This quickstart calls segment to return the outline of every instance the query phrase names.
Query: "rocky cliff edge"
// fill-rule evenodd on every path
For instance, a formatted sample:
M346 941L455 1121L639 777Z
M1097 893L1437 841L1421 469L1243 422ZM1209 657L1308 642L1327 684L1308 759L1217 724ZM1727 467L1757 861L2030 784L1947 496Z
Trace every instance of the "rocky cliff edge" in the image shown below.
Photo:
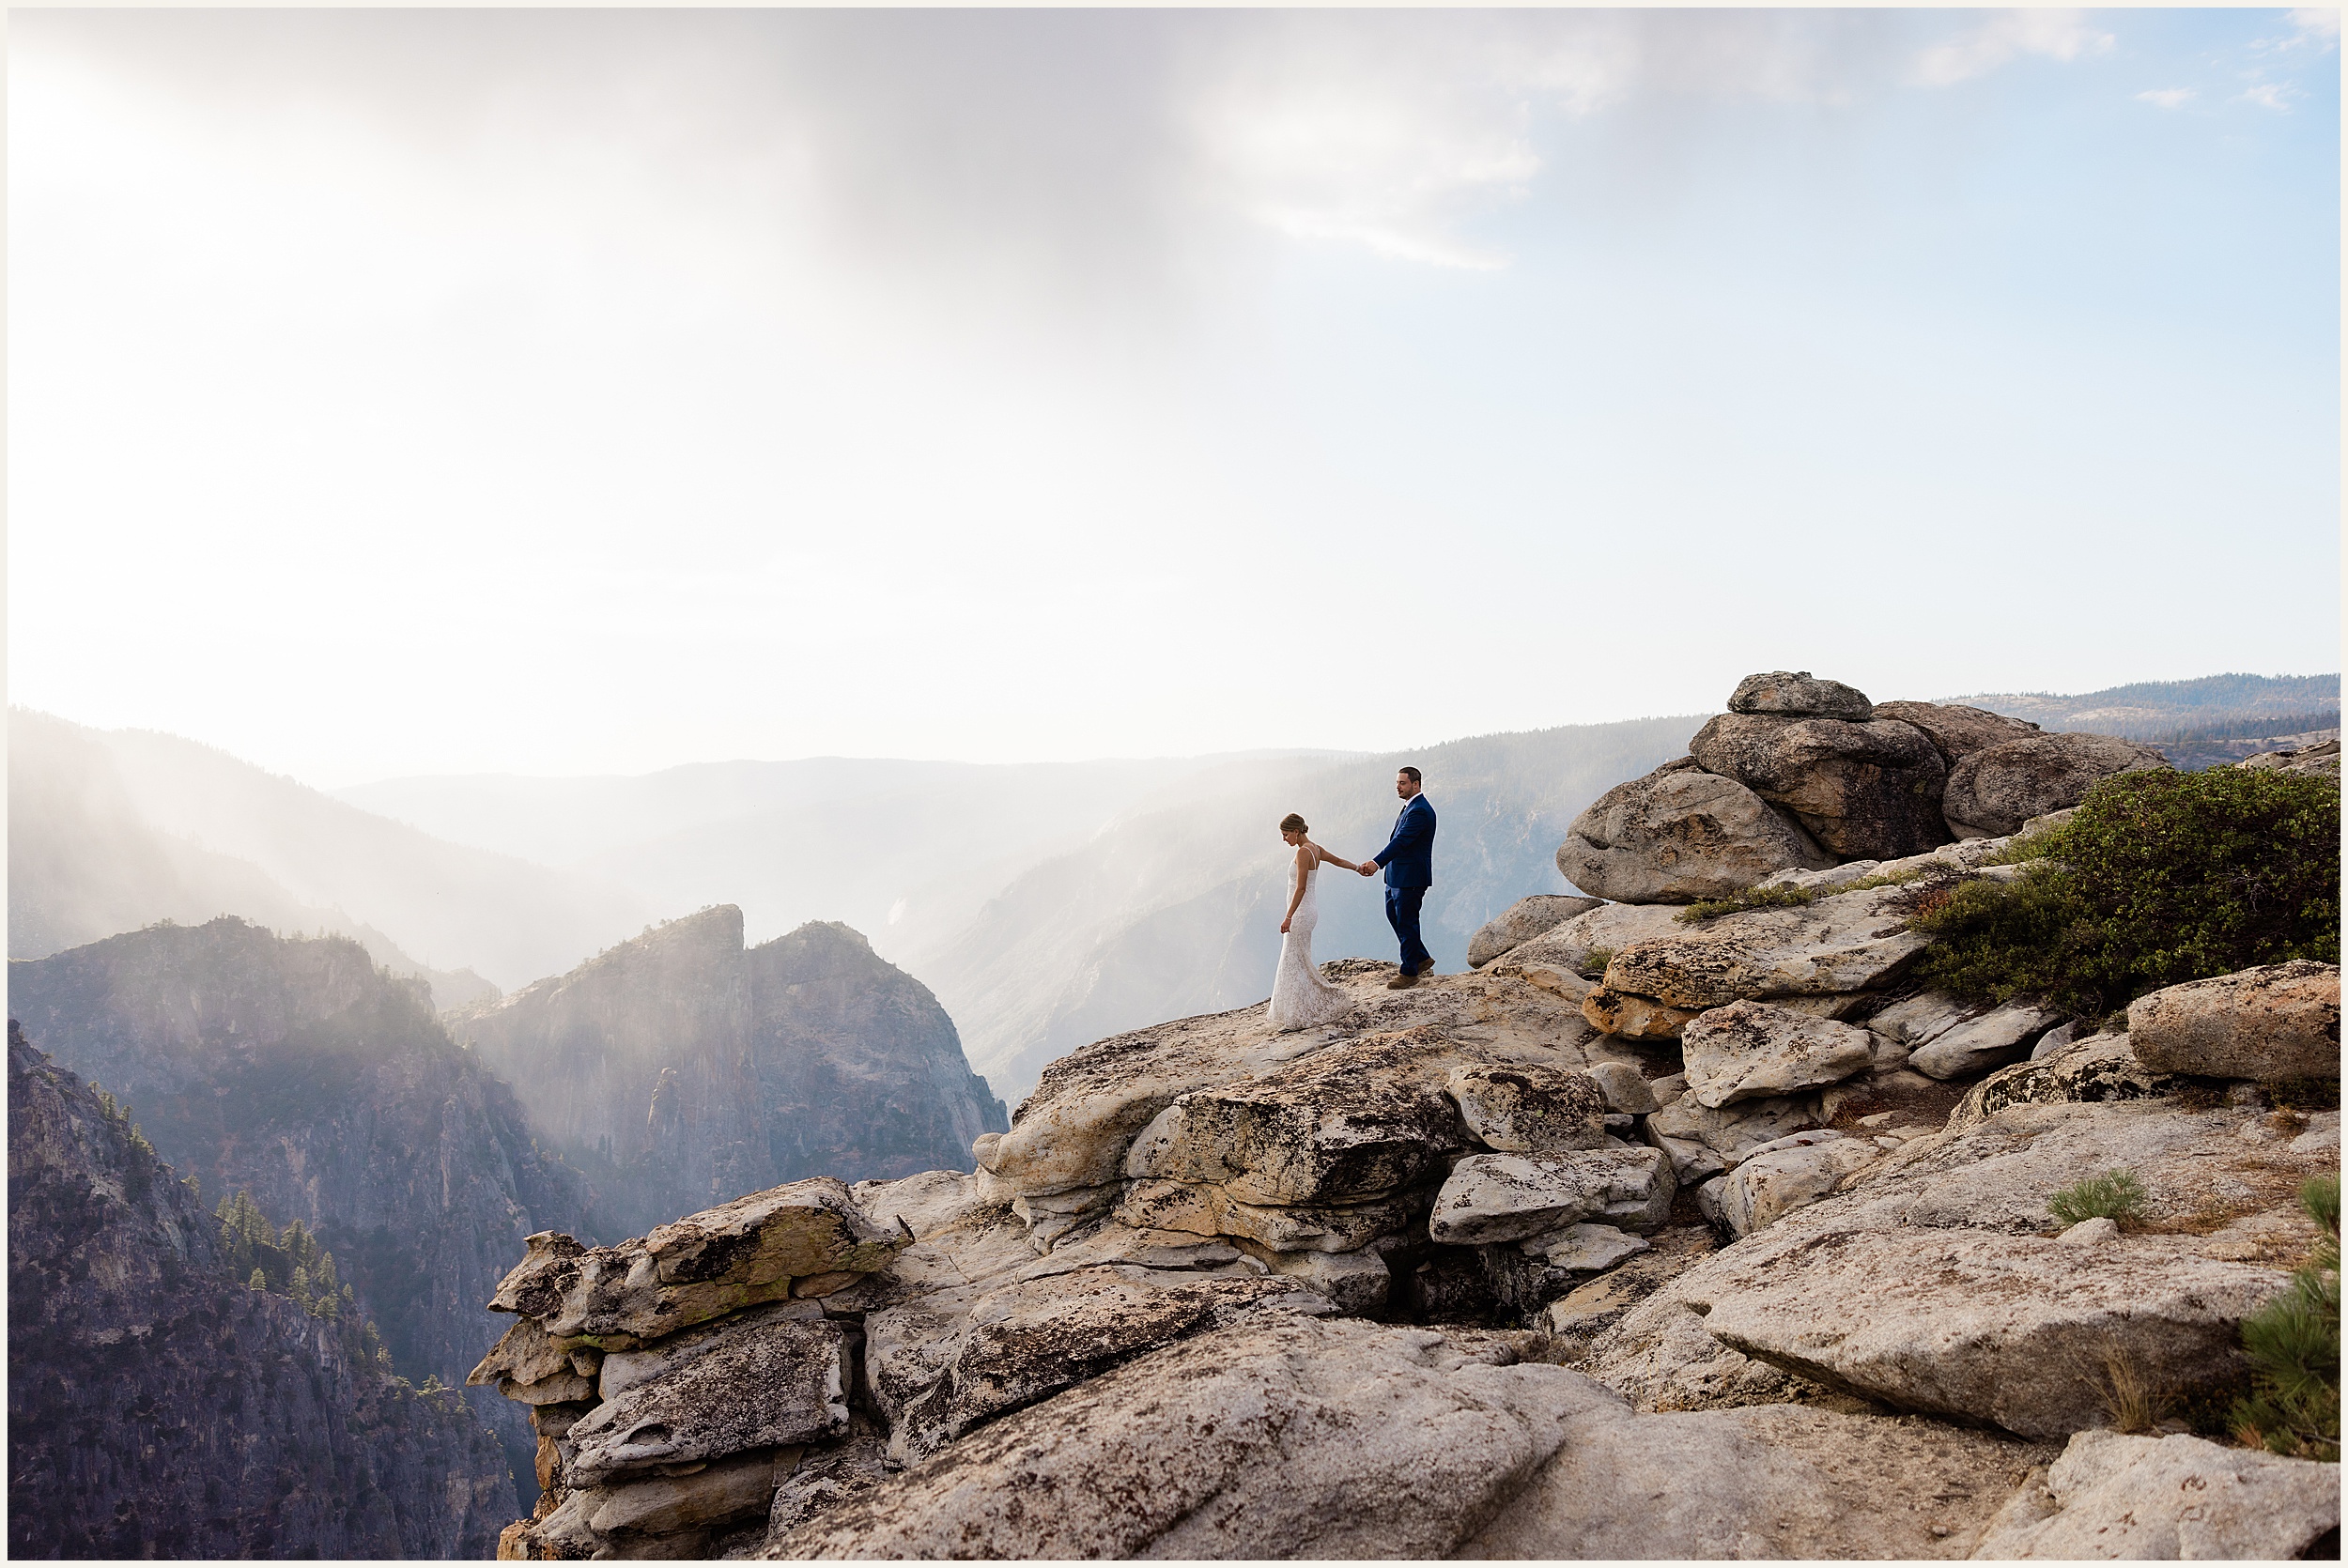
M1688 924L1674 905L1552 899L1496 921L1476 971L1390 991L1393 966L1355 959L1323 966L1354 1003L1331 1027L1278 1035L1258 1007L1118 1035L1056 1062L1004 1132L976 1139L974 1171L780 1187L606 1250L541 1236L494 1302L518 1321L476 1374L535 1412L546 1498L502 1538L502 1557L1812 1557L2269 1556L2336 1553L2340 1488L2334 1466L2233 1445L2218 1414L2245 1381L2241 1327L2324 1247L2299 1190L2338 1168L2339 1112L2306 1085L2339 1074L2338 966L2294 961L2155 992L2106 1033L2026 1005L1966 1006L1908 978L1929 938L1908 921L1936 890L2012 874L2000 838L1954 838L1946 811L1949 740L1803 675L1748 681L1731 713L1908 729L1842 771L1840 798L1777 771L1776 841L1738 885L1786 878L1806 899ZM2057 1216L2082 1185L2122 1171L2134 1188L2120 1220ZM1906 799L1866 807L1872 777Z

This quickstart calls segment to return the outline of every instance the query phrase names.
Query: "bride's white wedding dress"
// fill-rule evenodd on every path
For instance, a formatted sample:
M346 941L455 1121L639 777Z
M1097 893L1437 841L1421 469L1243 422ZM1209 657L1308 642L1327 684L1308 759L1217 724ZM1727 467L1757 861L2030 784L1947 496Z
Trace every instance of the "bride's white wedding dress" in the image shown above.
M1318 922L1317 884L1320 863L1316 860L1309 869L1300 871L1291 864L1290 897L1295 896L1297 876L1304 879L1304 892L1284 937L1269 1010L1269 1023L1276 1030L1292 1031L1328 1022L1349 1010L1353 1003L1344 989L1325 980L1315 966L1311 951L1312 935Z

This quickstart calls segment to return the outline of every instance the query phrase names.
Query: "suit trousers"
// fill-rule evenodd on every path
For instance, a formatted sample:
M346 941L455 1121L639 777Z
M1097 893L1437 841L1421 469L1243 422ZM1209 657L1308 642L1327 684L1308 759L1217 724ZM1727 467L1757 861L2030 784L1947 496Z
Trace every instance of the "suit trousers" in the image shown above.
M1398 887L1389 885L1385 890L1385 907L1387 917L1399 941L1401 968L1408 974L1432 968L1431 955L1421 938L1420 926L1421 904L1429 890L1426 886Z

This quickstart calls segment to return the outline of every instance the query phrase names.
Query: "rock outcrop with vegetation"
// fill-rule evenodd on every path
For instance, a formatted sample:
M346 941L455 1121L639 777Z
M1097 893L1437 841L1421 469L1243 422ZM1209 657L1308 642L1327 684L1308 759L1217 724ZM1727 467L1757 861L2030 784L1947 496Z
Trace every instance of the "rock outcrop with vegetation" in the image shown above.
M1799 671L1748 676L1690 744L1691 754L1609 792L1575 821L1557 854L1558 869L1575 886L1602 898L1630 902L1690 902L1732 894L1781 871L1913 857L1954 840L2013 835L2029 820L2075 805L2097 780L2125 771L2168 767L2157 749L2108 735L2041 732L2036 725L1970 707L1908 701L1876 704L1852 687Z
M953 1023L924 985L876 956L849 927L821 921L746 950L741 912L729 904L661 925L579 967L451 1019L456 1033L515 1084L542 1137L593 1176L617 1229L641 1231L676 1214L803 1176L886 1177L961 1161L976 1137L1006 1128L1004 1108L968 1066Z
M500 1445L456 1392L414 1388L376 1359L360 1317L246 1283L250 1255L147 1141L120 1106L32 1048L10 1022L8 1295L9 1552L20 1558L429 1558L486 1556L517 1497Z
M2204 810L2139 770L2098 781L2072 818L1867 862L1780 865L1698 904L1529 905L1488 930L1478 969L1390 991L1391 965L1349 959L1322 966L1353 1005L1326 1027L1275 1034L1259 1005L1108 1037L1057 1060L1005 1130L974 1140L975 1165L854 1185L801 1181L678 1222L693 1237L796 1209L827 1238L812 1262L728 1276L711 1314L669 1328L642 1314L687 1277L661 1231L615 1250L537 1237L497 1303L527 1319L476 1374L538 1411L548 1498L503 1539L510 1556L1327 1556L1611 1557L2318 1554L2337 1541L2337 910L2301 899L2274 965L2192 972L2231 947L2204 945L2155 976L2124 1018L2030 992L1959 995L1927 983L1937 910L2035 884L2047 846L2092 845L2107 809ZM1743 684L1731 712L1768 726L1901 727L1912 739L1845 749L1826 789L1753 763L1743 787L1806 834L1912 849L1914 781L2013 743L1990 715L1924 725L1876 715L1858 692L1802 675ZM2239 933L2242 884L2202 878L2195 921ZM1766 760L1812 744L1779 731L1754 743ZM2220 857L2246 833L2197 835Z
M34 1043L118 1098L174 1169L197 1179L215 1204L242 1192L269 1225L296 1227L331 1254L359 1314L376 1323L399 1374L455 1385L478 1357L487 1318L480 1308L525 1235L549 1227L587 1234L599 1229L578 1175L543 1151L512 1090L437 1022L422 983L387 975L348 939L294 940L225 917L199 927L153 927L10 967L10 1006ZM533 1447L528 1426L502 1400L473 1394L476 1411L499 1429L522 1476Z

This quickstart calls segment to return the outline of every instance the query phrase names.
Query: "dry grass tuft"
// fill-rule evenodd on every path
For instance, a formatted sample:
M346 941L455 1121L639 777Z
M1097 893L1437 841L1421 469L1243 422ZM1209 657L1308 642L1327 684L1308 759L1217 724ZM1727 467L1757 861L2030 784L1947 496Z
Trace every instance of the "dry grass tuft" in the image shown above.
M2094 1381L2115 1431L2126 1434L2147 1433L2169 1417L2175 1401L2175 1389L2147 1374L2123 1347L2110 1344L2103 1351L2101 1375Z

